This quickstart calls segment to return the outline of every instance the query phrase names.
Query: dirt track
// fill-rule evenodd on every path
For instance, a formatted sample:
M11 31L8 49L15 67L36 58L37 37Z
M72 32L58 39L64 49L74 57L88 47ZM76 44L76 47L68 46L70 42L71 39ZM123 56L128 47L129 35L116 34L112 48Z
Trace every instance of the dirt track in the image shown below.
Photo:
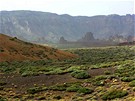
M111 73L115 73L113 72L117 69L112 67L110 68L103 68L93 69L89 69L88 72L91 76L103 75L105 71L110 71Z
M15 75L11 74L10 75L8 74L4 74L0 76L0 79L7 82L7 87L14 87L12 86L17 85L18 88L22 90L29 87L33 87L35 85L33 84L41 85L45 84L43 85L48 86L54 85L58 83L61 84L67 82L74 82L79 80L75 80L77 79L71 77L70 74L56 75L49 75L41 74L38 76L33 76L23 77L19 75Z
M36 85L40 85L51 86L56 84L60 84L74 82L81 81L81 80L73 78L68 72L67 74L59 75L49 75L41 74L38 76L34 76L22 77L21 75L5 74L0 74L0 80L7 82L6 88L7 87L11 87L11 88L15 86L16 86L16 89L20 90L18 91L23 91L30 87L33 87L36 83ZM104 71L108 70L109 71L112 73L114 72L115 68L102 68L98 69L89 69L88 72L91 76L95 76L104 74Z

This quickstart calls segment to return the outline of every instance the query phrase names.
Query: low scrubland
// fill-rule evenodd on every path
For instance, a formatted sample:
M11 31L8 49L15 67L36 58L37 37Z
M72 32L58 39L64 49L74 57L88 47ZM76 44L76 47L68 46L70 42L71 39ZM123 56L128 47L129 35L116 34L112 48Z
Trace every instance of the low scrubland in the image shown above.
M125 101L134 101L135 99L134 95L135 93L135 46L115 46L111 47L90 48L76 49L69 49L64 51L71 52L78 55L78 57L73 59L57 60L47 60L29 61L31 60L8 62L1 62L0 65L0 101L13 100L23 100L21 101L28 100L26 101L33 100L42 100L53 101L57 100L78 101L91 101L113 100L113 99Z

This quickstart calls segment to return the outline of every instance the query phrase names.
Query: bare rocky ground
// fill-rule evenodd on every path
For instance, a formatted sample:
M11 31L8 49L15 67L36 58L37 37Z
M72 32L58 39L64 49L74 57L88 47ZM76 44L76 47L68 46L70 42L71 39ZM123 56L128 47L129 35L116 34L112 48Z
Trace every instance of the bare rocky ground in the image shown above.
M13 87L13 85L16 85L17 87L17 89L26 90L24 89L32 86L35 84L40 85L42 85L43 84L47 86L51 86L55 84L60 84L73 82L82 81L79 79L73 78L68 72L67 74L57 75L49 75L41 74L37 76L32 76L22 77L21 75L11 74L0 74L0 78L1 80L6 82L7 83L6 87ZM98 69L89 69L88 72L91 76L94 76L103 75L106 70L111 72L113 73L115 69L116 68L100 68Z

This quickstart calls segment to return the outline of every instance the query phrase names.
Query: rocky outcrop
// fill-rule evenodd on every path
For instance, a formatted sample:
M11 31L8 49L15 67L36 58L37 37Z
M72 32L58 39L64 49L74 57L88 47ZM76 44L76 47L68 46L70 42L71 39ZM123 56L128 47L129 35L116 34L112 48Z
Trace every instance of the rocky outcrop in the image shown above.
M79 40L77 41L80 42L91 42L95 41L95 39L92 32L87 32L84 37L83 37Z
M66 44L67 43L67 39L66 41L64 37L60 37L59 43L62 44Z

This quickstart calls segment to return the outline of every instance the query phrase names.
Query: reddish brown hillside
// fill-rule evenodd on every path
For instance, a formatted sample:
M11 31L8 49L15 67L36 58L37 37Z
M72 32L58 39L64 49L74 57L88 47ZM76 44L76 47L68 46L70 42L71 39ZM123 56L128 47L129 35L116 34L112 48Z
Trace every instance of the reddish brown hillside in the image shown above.
M15 37L14 38L1 34L0 35L0 62L5 61L10 61L8 62L16 60L18 61L27 60L32 60L49 59L67 59L76 57L76 55L70 53L55 49L50 47L38 45L26 42L20 40Z

